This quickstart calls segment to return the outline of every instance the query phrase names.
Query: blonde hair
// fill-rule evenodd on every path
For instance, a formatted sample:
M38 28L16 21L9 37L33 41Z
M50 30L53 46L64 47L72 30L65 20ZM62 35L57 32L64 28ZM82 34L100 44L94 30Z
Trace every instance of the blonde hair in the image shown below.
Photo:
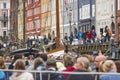
M81 64L84 70L85 68L87 71L91 71L90 66L89 67L90 62L88 58L84 57L79 57L77 60L77 62Z
M108 61L104 61L100 62L99 68L101 72L107 72L111 71L113 66L115 66L115 63L111 60L106 60Z
M0 69L5 69L6 67L5 66L3 57L0 56Z
M25 64L23 60L21 59L17 59L19 60L16 60L15 64L14 69L19 70L25 70Z

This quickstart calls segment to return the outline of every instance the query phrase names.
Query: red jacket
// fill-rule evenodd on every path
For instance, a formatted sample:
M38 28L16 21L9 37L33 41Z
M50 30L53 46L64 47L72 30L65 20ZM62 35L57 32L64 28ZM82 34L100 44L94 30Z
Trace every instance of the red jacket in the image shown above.
M90 32L87 33L87 38L90 39L92 39L92 33Z
M70 66L66 68L67 69L63 71L65 72L71 72L75 70L77 70L72 66ZM66 79L69 75L70 74L64 74L64 78Z

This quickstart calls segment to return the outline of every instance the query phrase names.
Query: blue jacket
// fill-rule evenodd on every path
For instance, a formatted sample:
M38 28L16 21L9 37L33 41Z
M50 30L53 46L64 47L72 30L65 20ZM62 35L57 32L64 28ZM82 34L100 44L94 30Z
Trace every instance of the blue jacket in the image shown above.
M78 39L79 41L82 37L82 33L80 33L82 32L78 33Z
M6 80L6 74L2 71L0 71L0 80Z
M118 73L117 72L112 70L108 73L116 73L114 74L104 74L100 75L100 80L120 80L120 75L114 75Z

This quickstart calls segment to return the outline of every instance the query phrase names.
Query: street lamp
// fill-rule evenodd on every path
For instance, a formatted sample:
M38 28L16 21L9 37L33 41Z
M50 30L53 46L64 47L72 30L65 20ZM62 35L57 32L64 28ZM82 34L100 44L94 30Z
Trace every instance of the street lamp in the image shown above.
M115 28L114 17L112 13L111 20L112 20L111 27L112 33L115 34Z

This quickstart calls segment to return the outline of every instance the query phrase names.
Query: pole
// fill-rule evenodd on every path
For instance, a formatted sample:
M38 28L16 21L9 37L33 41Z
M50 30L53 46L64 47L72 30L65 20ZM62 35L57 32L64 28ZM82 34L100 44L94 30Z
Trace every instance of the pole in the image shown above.
M59 0L56 0L56 36L57 34L56 41L56 46L57 48L60 47L60 33L59 20Z
M64 18L65 20L64 16L65 18L64 14L65 10L64 12L65 5L66 7L64 0L63 3L63 20L62 18L63 21L63 39L65 35L64 34L65 34L64 27L65 27L64 24Z
M23 41L26 42L26 38L25 40L26 37L26 33L25 22L25 0L23 2ZM25 44L22 45L25 47Z

